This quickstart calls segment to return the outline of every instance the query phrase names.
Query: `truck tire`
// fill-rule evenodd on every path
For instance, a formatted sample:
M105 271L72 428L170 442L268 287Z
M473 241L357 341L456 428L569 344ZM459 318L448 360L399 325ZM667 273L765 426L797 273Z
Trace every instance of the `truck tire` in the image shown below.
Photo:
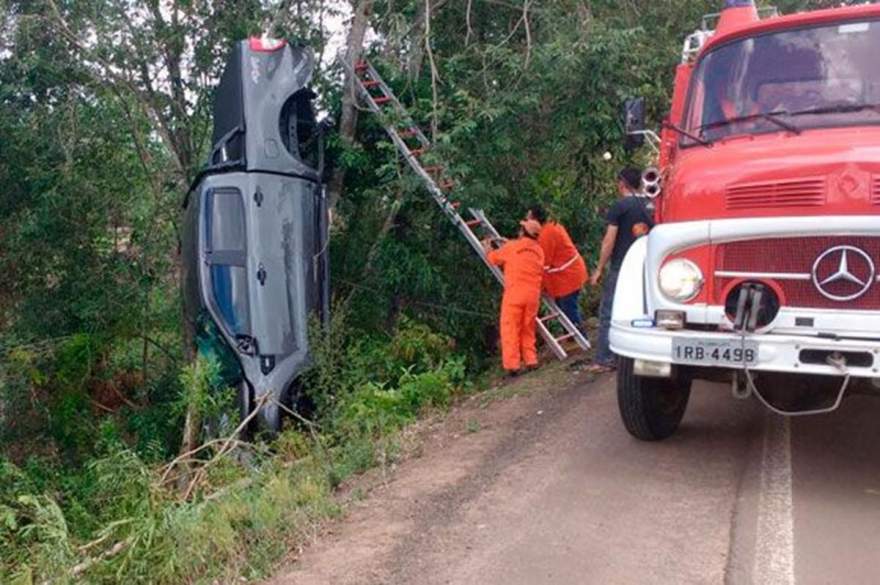
M686 409L690 396L691 380L675 377L669 379L640 377L633 373L633 359L619 357L617 387L619 408L624 425L629 433L638 439L645 441L656 441L665 439L673 435L678 428Z

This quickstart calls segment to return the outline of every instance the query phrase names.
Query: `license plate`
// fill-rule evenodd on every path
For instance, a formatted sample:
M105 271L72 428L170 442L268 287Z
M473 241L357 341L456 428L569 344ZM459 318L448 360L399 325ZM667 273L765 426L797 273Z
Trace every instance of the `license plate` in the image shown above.
M745 364L750 365L757 362L758 350L756 341L695 339L673 339L672 356L674 361L704 365L740 365Z

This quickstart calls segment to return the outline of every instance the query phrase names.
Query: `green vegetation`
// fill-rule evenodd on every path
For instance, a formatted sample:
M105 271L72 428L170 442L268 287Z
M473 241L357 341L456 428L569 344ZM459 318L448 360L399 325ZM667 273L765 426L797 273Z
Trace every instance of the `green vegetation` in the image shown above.
M87 455L80 454L76 471L50 456L32 457L19 467L5 460L0 468L0 581L5 583L72 582L81 579L97 583L137 582L166 583L227 581L238 575L254 578L264 575L284 553L313 530L317 522L338 513L338 504L331 498L332 490L348 477L378 464L389 465L398 457L397 433L420 413L444 407L468 387L462 358L453 354L451 340L405 319L395 335L385 339L356 337L338 316L330 333L323 338L310 391L322 399L317 412L321 425L303 420L270 441L247 444L225 435L208 442L194 474L180 458L168 463L158 448L137 449L118 426L122 416L102 419L88 437L93 443ZM230 410L216 398L232 394L211 392L217 365L198 360L181 374L184 397L202 401L203 413L218 416ZM383 370L367 371L365 363Z
M426 410L443 409L497 358L493 354L498 288L395 154L374 117L359 116L352 143L331 139L330 162L346 179L335 213L331 251L336 314L330 331L319 337L315 367L303 382L309 420L290 415L288 431L248 446L235 440L234 392L218 383L218 363L191 360L181 332L177 243L180 202L209 147L211 90L232 41L264 31L310 44L322 60L314 81L324 111L337 118L342 108L341 68L325 51L342 2L163 3L137 0L0 0L0 384L0 583L89 582L208 583L261 576L320 520L339 512L330 494L348 476L396 457L399 431ZM502 231L511 232L528 204L541 201L566 224L587 257L593 257L602 227L601 211L614 196L613 173L626 160L616 112L624 96L646 95L655 124L664 112L682 39L718 1L476 0L472 2L355 0L350 4L368 9L375 34L367 52L439 145L437 156L450 164L462 203L482 206ZM198 409L209 424L203 449L178 458L186 410ZM786 0L784 10L816 6L819 2ZM614 164L601 160L606 149L616 154Z

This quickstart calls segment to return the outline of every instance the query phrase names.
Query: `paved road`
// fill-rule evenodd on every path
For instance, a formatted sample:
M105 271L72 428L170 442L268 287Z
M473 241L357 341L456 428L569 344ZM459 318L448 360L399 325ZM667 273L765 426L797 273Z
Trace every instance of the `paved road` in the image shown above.
M625 434L618 417L612 377L591 383L557 375L547 386L483 408L465 407L425 448L424 456L404 465L392 479L276 579L277 584L411 584L416 585L657 584L856 585L880 582L880 398L855 396L836 414L788 421L770 415L753 403L733 400L724 385L697 384L680 433L664 443L639 443ZM455 426L472 428L481 422L479 433L454 432Z

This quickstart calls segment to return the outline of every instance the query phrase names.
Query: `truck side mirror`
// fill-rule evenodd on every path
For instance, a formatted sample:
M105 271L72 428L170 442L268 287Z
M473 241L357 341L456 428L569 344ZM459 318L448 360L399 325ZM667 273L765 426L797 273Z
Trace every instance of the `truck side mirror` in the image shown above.
M623 123L625 135L625 143L624 145L627 150L633 150L643 145L645 141L644 133L645 129L645 98L640 97L626 99L623 106Z

